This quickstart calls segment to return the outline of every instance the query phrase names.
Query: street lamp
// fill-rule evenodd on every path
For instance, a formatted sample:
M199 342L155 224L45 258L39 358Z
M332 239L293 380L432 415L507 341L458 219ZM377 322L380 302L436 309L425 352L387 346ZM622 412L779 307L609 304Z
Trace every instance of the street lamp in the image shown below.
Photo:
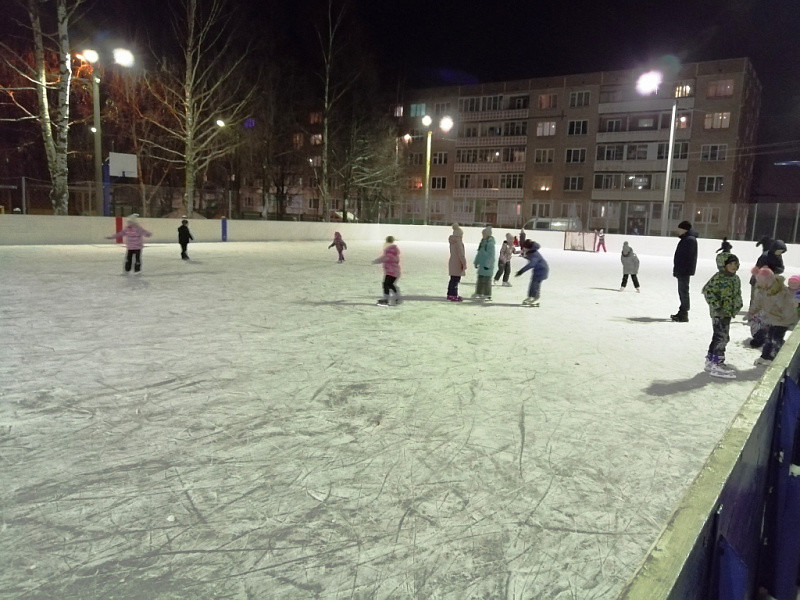
M430 184L431 149L432 133L431 125L433 120L428 114L422 117L422 124L428 129L426 140L425 180L424 201L424 207L423 224L428 226L429 216ZM439 123L439 128L446 133L450 131L454 124L453 120L448 116L444 116Z
M93 107L93 124L92 131L94 135L94 160L95 182L95 209L98 215L104 216L102 159L102 135L100 113L100 93L99 88L100 82L99 69L93 67L99 64L100 57L98 52L92 49L85 49L77 57L93 65L91 72ZM134 63L134 56L128 49L116 48L111 52L115 63L125 67L131 67Z
M668 228L670 201L671 181L673 162L677 107L678 99L675 95L671 113L671 117L664 190L664 196L661 223L661 236L668 236ZM657 92L663 80L663 76L661 72L657 71L650 71L641 75L637 81L636 88L639 93L643 95L651 95Z

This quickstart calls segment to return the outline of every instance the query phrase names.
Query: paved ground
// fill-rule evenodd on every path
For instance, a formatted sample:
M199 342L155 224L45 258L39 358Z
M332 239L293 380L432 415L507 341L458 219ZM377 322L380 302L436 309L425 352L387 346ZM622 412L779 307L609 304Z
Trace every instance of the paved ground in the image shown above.
M402 243L404 305L394 308L375 307L381 277L376 244L352 243L342 265L325 243L193 244L189 264L179 261L177 244L146 247L144 275L121 277L122 251L118 246L0 247L0 512L0 596L11 599L488 598L613 599L637 567L664 522L762 372L751 365L756 355L741 344L748 329L734 324L728 361L741 368L738 381L711 380L701 369L712 328L699 289L714 270L712 257L702 261L694 285L691 323L667 322L678 301L668 259L642 256L642 294L617 292L621 270L618 256L546 250L553 276L544 283L541 308L521 308L527 276L495 291L492 305L445 303L447 247L443 244ZM462 284L462 296L470 295L475 272Z

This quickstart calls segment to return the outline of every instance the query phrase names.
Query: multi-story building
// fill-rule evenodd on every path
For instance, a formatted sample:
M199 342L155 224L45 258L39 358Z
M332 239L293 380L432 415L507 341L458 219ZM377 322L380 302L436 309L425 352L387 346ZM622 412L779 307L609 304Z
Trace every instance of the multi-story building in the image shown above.
M416 90L408 94L399 132L411 134L403 149L406 177L402 200L395 208L394 218L418 222L484 224L518 228L534 218L543 223L567 217L585 229L605 228L607 232L658 234L661 230L672 111L676 108L669 202L668 231L687 218L704 236L743 235L747 213L740 205L749 201L761 86L748 58L685 64L666 75L655 93L642 97L635 88L642 70L618 71ZM455 126L446 134L436 126L444 115L451 117ZM433 118L428 129L421 122L425 114ZM429 168L428 199L425 194L426 164ZM430 127L430 151L425 147Z

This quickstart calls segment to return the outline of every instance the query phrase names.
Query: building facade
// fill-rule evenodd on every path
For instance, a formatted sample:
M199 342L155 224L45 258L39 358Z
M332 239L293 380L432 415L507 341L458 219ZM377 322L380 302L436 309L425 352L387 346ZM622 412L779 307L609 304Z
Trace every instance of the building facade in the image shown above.
M760 84L748 58L684 64L665 76L657 91L645 97L635 90L641 70L615 71L474 85L413 90L403 106L399 132L405 176L401 202L394 207L394 219L412 222L482 224L519 228L534 219L543 227L557 219L588 229L604 228L609 232L659 235L662 225L671 119L675 107L673 159L669 198L668 231L686 218L705 236L744 235L747 210L741 205L749 201L761 90ZM444 116L452 117L454 127L447 133L437 127ZM432 117L431 126L423 126L424 115Z

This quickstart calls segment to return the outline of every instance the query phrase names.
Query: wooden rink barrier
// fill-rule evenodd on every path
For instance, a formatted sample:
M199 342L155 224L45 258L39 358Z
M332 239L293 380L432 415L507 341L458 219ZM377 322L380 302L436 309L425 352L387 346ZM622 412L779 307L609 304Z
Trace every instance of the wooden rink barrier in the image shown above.
M768 533L771 483L768 476L773 453L773 439L776 434L776 413L779 407L785 376L797 381L800 371L800 333L794 331L752 392L666 524L637 571L619 596L619 600L699 600L740 597L745 598L774 598L759 586L766 576L763 571L772 569L765 550L764 538ZM718 541L723 537L735 550L747 570L746 596L729 596L720 591L718 583Z

